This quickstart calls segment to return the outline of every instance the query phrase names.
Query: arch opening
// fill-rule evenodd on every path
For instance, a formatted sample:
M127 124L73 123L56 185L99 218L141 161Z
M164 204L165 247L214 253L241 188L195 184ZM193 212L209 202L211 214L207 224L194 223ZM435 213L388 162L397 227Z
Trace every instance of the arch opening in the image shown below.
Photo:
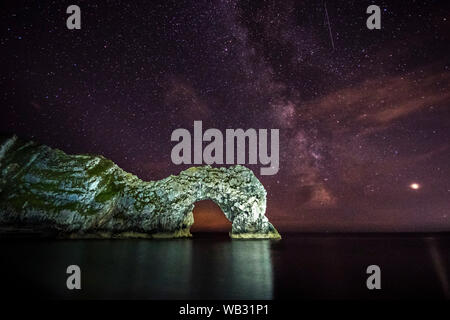
M192 235L205 233L208 234L215 233L222 234L231 232L232 227L232 223L228 220L223 212L220 208L214 201L210 200L202 200L194 202L193 216L194 222L190 229Z

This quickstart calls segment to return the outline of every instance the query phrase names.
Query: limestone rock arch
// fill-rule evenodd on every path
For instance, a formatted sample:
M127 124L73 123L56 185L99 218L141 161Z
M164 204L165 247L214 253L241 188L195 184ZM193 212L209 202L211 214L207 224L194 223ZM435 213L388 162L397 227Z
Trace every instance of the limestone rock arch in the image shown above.
M266 206L266 191L251 170L239 165L228 168L213 168L209 166L193 167L182 172L177 176L172 176L158 182L158 189L166 189L169 200L166 204L166 210L177 215L185 216L187 221L186 228L192 225L191 217L195 202L202 200L211 200L217 204L223 212L225 216L232 224L232 229L230 236L234 238L279 238L279 234L265 216Z
M55 230L62 235L76 237L179 237L190 236L189 230L193 222L193 209L196 201L210 199L218 205L232 224L232 230L229 235L233 238L281 238L265 215L266 207L266 191L251 170L239 165L227 168L213 168L209 166L193 167L182 172L176 176L172 175L162 180L146 182L120 168L111 161L101 156L83 155L68 155L61 151L31 142L25 142L15 136L0 139L0 224L24 225Z

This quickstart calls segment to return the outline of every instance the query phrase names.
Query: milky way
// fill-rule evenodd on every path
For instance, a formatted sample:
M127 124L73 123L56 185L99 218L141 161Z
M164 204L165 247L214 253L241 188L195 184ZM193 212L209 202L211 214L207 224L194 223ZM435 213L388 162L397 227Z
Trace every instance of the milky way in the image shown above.
M330 1L326 2L329 20L327 25L324 1L104 1L78 1L82 15L82 30L68 30L65 25L67 1L34 1L25 5L14 0L1 4L1 125L2 132L36 140L71 153L92 153L105 155L123 168L147 180L159 179L187 168L171 164L171 132L177 128L193 129L193 120L202 120L204 128L280 128L280 172L273 176L259 176L259 165L249 165L268 190L268 217L282 230L329 231L421 231L450 229L450 139L449 6L440 1ZM374 3L381 7L382 30L368 30L366 8ZM410 188L415 182L420 188Z

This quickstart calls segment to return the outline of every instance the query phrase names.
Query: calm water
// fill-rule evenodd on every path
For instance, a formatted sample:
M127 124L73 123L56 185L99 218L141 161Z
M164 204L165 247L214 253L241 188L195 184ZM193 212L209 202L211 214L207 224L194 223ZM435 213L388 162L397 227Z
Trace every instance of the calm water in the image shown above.
M2 239L0 243L1 256L2 288L13 297L66 298L220 299L257 299L372 298L449 298L450 237L446 235L441 236L339 235L301 235L289 234L280 241L260 240L231 240L225 235L208 236L199 234L195 239L161 240L74 240ZM82 272L82 291L70 291L66 289L66 267L72 264L80 265ZM366 267L372 264L380 265L382 273L382 289L374 292L366 289Z

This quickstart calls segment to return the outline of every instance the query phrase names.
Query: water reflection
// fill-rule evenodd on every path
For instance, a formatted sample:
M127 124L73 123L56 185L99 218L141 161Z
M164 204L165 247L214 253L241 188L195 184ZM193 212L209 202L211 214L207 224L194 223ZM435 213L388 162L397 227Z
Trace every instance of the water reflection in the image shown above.
M232 257L231 262L231 282L235 293L236 288L239 292L235 298L243 299L247 298L264 299L273 299L273 289L272 262L270 251L270 240L251 240L247 241L231 241L231 248Z
M0 272L2 276L2 290L7 293L9 298L43 298L184 299L294 299L299 298L346 299L448 298L449 293L450 237L446 235L429 237L410 235L310 235L286 235L282 241L256 240L235 241L225 237L197 237L191 240L114 240L46 241L31 239L0 241ZM377 263L382 269L382 290L375 292L368 290L365 285L367 279L366 266ZM82 272L82 290L66 290L66 267L72 264L80 265Z
M192 241L186 240L163 240L159 241L137 240L111 241L105 249L99 254L99 249L94 246L90 246L88 251L97 254L96 259L89 264L92 273L85 277L87 283L85 287L89 289L87 295L111 298L166 299L189 299L192 284L190 278L192 267ZM96 288L91 293L90 288ZM103 242L97 245L103 246Z
M8 259L4 269L15 270L18 279L22 279L26 289L18 287L16 283L11 283L11 288L16 288L18 295L37 295L42 298L116 298L125 299L129 298L148 299L272 299L272 267L270 255L270 241L234 241L227 238L160 240L154 241L142 240L34 241L17 242L2 246L4 254ZM69 291L66 287L66 267L72 264L80 265L82 273L82 290Z
M194 247L192 263L193 265L191 276L192 282L194 286L190 296L195 298L216 299L271 299L273 286L272 265L270 254L270 240L254 240L240 241L239 240L207 241L197 240L192 242Z

